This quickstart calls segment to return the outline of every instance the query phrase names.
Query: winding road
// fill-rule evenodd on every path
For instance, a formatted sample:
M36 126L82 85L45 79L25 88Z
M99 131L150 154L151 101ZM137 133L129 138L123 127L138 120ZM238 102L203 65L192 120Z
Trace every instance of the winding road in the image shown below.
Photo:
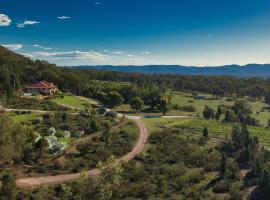
M21 178L16 180L17 186L23 188L32 188L37 187L43 185L52 185L57 184L74 181L75 180L79 177L80 177L81 173L70 173L72 174L53 175L49 176L33 177ZM144 148L147 141L148 136L148 132L147 129L141 119L141 116L128 116L124 116L128 118L135 122L139 129L139 135L138 139L131 152L128 153L117 160L117 162L126 162L134 158L134 157L142 152ZM16 109L7 109L0 106L0 109L4 110L8 112L17 111L29 111L39 113L45 113L49 111L36 110ZM97 169L88 170L85 174L90 177L94 177L100 175L101 172ZM188 117L186 116L165 116L161 118L165 118ZM119 113L118 112L118 117L123 117L124 115L123 114ZM77 97L84 100L87 100L87 98L81 97ZM111 109L107 109L108 112ZM67 105L62 105L65 106Z
M29 187L32 188L37 187L41 185L50 185L73 181L81 175L81 173L74 173L72 174L68 174L49 176L38 177L34 177L18 179L16 181L18 187L25 188ZM143 150L147 140L148 134L147 130L144 124L139 117L126 116L128 117L128 118L133 120L137 125L139 128L139 137L136 143L131 152L128 153L122 157L117 161L122 162L126 162L132 159L137 155L143 151L141 150ZM100 171L98 169L94 169L86 172L87 177L88 176L93 177L100 175Z

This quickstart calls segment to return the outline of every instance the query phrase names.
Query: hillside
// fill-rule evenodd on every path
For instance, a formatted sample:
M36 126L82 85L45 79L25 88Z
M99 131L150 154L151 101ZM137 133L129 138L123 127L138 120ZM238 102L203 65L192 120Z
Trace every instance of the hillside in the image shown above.
M9 183L2 179L2 186L12 185L11 192L18 190L17 199L37 199L41 196L47 199L100 199L95 196L103 193L103 188L108 188L112 199L246 199L255 191L262 195L267 188L260 179L268 183L270 171L264 171L270 160L268 149L270 145L269 135L269 105L270 101L269 90L270 80L258 78L239 78L227 76L215 76L160 74L146 74L57 67L45 61L35 61L1 48L0 79L0 92L2 104L5 111L0 117L1 128L0 133L0 167L11 170L1 172L4 177L10 177ZM39 80L47 80L55 83L61 92L44 100L35 94L29 99L12 92L14 83L19 92L25 84ZM38 188L30 189L27 195L22 187L51 184L62 183L61 187L53 186L45 190ZM79 181L63 184L78 177L83 170L95 178L80 176ZM118 165L114 164L115 158L129 161ZM0 187L0 198L6 194L6 187ZM96 100L102 107L91 105L92 99ZM98 162L100 171L94 169ZM147 132L151 133L147 139Z
M150 74L151 69L160 72L168 67L164 66L128 67L126 69L149 69L147 74L140 73L136 73L112 71L104 71L93 69L88 67L70 68L58 67L45 61L36 60L34 61L1 47L0 50L0 84L0 92L5 93L10 96L15 86L16 90L22 89L25 84L34 83L43 80L55 83L61 91L68 92L73 94L86 96L91 98L95 98L98 92L110 85L113 87L105 91L116 90L125 96L125 89L121 89L124 83L132 83L132 87L142 88L145 90L151 90L156 87L178 91L194 91L208 93L215 95L229 95L236 94L241 96L264 97L268 96L268 90L269 80L258 78L241 78L225 76L208 76L194 75L196 70L201 70L201 73L209 68L180 68L185 70L190 69L192 74L185 75L175 74ZM249 73L255 75L255 73L267 76L267 72L261 70L255 71L259 66L250 65L245 67L237 67L241 70L246 68ZM212 68L207 73L215 74L218 68ZM235 72L235 66L223 67ZM267 71L267 65L259 67ZM171 66L171 69L177 68L177 66ZM111 66L107 66L109 70ZM125 68L123 65L121 68Z
M103 70L110 71L114 71L138 73L153 74L175 74L198 75L209 75L214 76L227 75L239 77L261 77L265 78L270 77L270 64L266 64L262 65L258 64L251 64L243 66L237 65L233 65L214 67L194 67L175 65L157 65L135 66L113 66L109 65L101 66L77 66L72 68L89 69Z

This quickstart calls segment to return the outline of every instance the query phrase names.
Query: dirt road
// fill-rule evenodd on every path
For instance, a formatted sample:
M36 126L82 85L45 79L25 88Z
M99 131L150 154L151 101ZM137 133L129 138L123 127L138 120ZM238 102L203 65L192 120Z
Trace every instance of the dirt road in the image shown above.
M38 177L34 177L18 179L17 178L16 182L18 186L23 188L28 187L36 187L42 185L58 184L61 183L68 182L72 181L80 176L80 173L75 173L73 174L69 174L50 176ZM119 159L120 162L126 162L130 160L140 153L143 149L147 140L148 134L147 130L143 122L138 118L134 118L130 117L136 123L139 128L139 137L137 142L133 148L131 152L128 153ZM98 169L94 169L86 172L87 177L88 176L93 176L91 177L97 176L101 173Z

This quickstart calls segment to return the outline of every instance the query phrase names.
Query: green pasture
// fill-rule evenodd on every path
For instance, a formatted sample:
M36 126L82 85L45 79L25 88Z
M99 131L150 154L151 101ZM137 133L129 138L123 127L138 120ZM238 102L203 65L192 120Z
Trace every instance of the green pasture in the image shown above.
M22 114L16 115L18 114L12 114L11 116L14 122L17 123L25 122L30 121L35 119L39 116L41 115L37 113L30 113L28 114Z
M64 95L63 98L59 97L52 99L52 101L59 104L64 105L75 108L83 109L86 105L90 104L91 103L85 100L83 100L74 96L66 95Z
M207 105L216 110L219 104L231 106L235 102L231 101L226 101L227 97L215 100L207 99L211 97L211 95L209 94L199 94L206 97L207 98L205 99L198 100L193 98L192 94L188 93L185 93L175 92L173 93L172 94L172 102L173 104L177 104L180 106L186 106L191 105L195 107L196 108L196 112L192 113L188 113L182 112L183 115L191 115L195 116L200 115L201 117L205 106ZM270 113L268 108L270 106L268 105L262 101L258 100L257 101L253 101L247 98L243 98L251 105L253 113L253 116L260 121L261 125L266 126L267 123L270 118ZM174 111L178 113L182 111Z

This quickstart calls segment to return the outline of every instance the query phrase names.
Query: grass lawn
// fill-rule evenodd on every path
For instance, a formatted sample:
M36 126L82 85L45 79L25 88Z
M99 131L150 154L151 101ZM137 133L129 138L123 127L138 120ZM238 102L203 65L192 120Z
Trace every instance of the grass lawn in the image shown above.
M205 106L207 105L214 109L217 109L218 105L222 104L225 105L232 105L233 103L234 102L226 101L225 98L224 98L220 100L210 100L206 99L198 100L193 98L192 94L186 93L174 93L172 98L172 102L173 104L177 104L181 106L186 106L191 105L195 107L196 108L196 112L192 114L195 115L199 114L201 115L203 111ZM210 96L206 94L202 94L203 96L208 97Z
M54 99L52 99L53 102L64 105L69 106L75 108L81 109L85 107L85 105L89 104L90 106L90 103L86 101L81 99L74 96L64 95L64 98L58 97Z
M25 122L33 120L39 116L41 115L37 113L31 113L29 114L22 114L18 115L14 114L11 116L14 121L14 122L18 123Z
M159 118L142 118L142 120L146 126L149 132L150 133L154 132L166 127L172 127L172 124L178 123L190 119L176 118L169 119Z
M58 142L62 142L68 144L76 140L76 138L58 138Z
M270 119L270 115L269 108L268 110L269 105L261 101L257 101L253 102L249 101L249 102L252 107L253 112L253 116L257 119L260 120L260 123L265 126L266 126L269 119Z

